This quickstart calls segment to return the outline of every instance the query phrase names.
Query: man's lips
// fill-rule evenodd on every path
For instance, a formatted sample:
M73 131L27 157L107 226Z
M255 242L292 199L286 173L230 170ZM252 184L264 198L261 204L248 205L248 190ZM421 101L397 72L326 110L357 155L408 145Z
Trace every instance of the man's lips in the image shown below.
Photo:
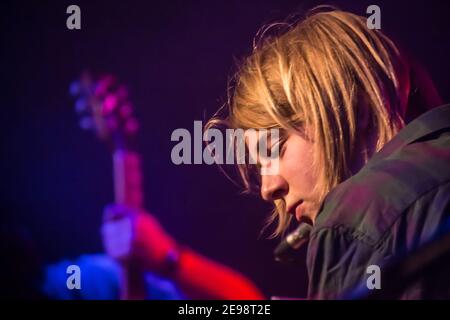
M302 218L304 215L304 205L303 201L298 205L297 206L295 210L295 216L297 221L300 222Z
M295 215L296 218L299 222L303 214L303 210L302 205L304 201L302 199L300 200L289 207L287 212L290 214Z

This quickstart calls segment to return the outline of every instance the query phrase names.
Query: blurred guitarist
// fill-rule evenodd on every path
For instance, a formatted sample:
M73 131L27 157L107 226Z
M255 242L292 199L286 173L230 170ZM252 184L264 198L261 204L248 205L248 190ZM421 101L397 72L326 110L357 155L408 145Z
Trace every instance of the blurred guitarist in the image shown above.
M86 72L80 79L71 86L71 93L78 98L75 108L81 117L80 126L94 132L99 139L107 143L111 151L113 160L115 204L106 206L101 231L104 247L107 254L89 255L82 256L75 261L63 261L47 268L45 291L50 298L75 299L198 299L262 299L263 295L252 282L238 272L211 260L190 249L179 244L167 233L154 217L143 209L142 173L140 156L131 146L138 127L125 87L119 84L113 76L104 76L95 82ZM69 264L77 264L83 272L83 289L69 291L65 286L67 277L66 269Z

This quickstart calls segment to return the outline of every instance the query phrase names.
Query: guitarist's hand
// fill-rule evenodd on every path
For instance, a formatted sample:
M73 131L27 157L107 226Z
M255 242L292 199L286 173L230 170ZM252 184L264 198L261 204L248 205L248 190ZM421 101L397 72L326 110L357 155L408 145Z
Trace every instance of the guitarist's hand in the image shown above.
M120 261L132 260L138 263L142 269L149 270L155 272L163 272L167 256L170 251L176 247L176 243L168 233L164 230L155 217L145 211L141 211L121 205L112 204L105 207L103 217L102 234L103 244L108 255Z
M103 241L107 253L118 260L126 261L131 259L138 264L139 269L152 271L164 275L167 267L167 255L176 248L177 244L165 231L152 214L142 211L138 211L121 205L108 205L104 211L104 220L102 228ZM263 299L263 295L253 283L244 276L189 249L184 251L175 280L182 291L194 299ZM140 282L129 281L129 293L126 299L143 299L142 291L136 290Z

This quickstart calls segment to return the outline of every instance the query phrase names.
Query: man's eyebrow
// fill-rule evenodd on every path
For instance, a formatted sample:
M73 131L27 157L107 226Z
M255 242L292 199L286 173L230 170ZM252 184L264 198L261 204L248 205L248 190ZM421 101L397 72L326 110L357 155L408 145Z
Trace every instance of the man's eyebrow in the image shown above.
M275 128L278 132L278 138L276 142L272 141L271 130L275 129L273 128L266 130L265 134L260 136L258 140L258 146L261 145L262 142L264 137L267 137L267 146L268 146L272 147L274 143L280 142L280 141L286 137L286 130L281 129L279 128ZM269 142L270 140L270 144Z

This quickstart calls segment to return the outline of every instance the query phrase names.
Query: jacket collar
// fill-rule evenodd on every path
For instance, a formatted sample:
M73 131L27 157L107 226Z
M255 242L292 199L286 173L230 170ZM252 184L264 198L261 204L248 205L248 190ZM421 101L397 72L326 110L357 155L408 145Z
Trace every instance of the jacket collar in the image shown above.
M446 128L450 128L450 104L447 104L431 109L412 121L399 131L397 135L387 143L383 147L380 151L375 154L367 163L369 166L390 155L397 150L426 136Z

